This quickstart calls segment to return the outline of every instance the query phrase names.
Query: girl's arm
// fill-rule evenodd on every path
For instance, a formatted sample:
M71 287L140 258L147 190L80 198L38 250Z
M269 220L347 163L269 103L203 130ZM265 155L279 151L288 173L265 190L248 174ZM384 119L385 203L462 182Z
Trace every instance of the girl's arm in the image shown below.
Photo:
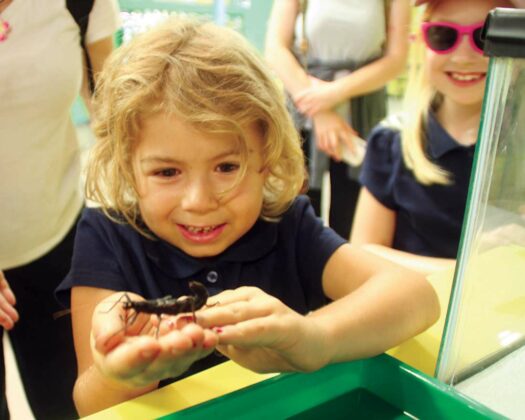
M322 325L327 335L328 359L331 363L356 358L368 357L383 352L413 336L422 332L439 318L439 304L435 291L422 275L385 260L354 246L344 245L337 250L328 262L323 275L323 284L326 295L336 302L312 313L309 317Z
M112 380L101 372L95 365L91 345L91 331L93 314L98 303L109 297L114 295L114 291L88 287L73 287L71 294L71 304L73 332L78 369L78 375L73 392L73 399L80 416L84 416L127 400L156 388L157 383L153 383L149 386L142 388L127 387L123 384ZM118 331L122 327L118 325L114 329ZM106 326L111 330L111 325Z
M410 25L410 0L393 0L390 9L388 20L387 40L385 54L380 58L358 69L347 76L332 82L315 84L293 96L299 110L308 115L312 115L319 111L332 108L339 103L354 97L360 96L383 87L387 82L393 79L405 70L408 53L408 44Z
M417 255L412 253L396 250L392 248L393 240L396 224L396 213L379 202L370 192L366 187L363 187L360 193L354 219L350 241L352 244L361 245L368 251L398 264L427 275L436 271L453 267L455 264L455 259L429 257Z
M276 299L253 287L245 287L224 292L213 297L208 303L218 302L218 304L199 313L198 318L201 325L208 326L222 325L216 329L220 342L218 349L239 364L260 372L281 371L309 371L318 369L329 363L344 361L376 355L423 331L435 322L439 315L439 303L433 288L422 275L394 264L349 244L343 244L329 259L323 273L323 287L326 295L336 301L306 316L298 314Z
M362 245L364 249L381 257L418 272L427 275L431 274L437 271L454 268L456 261L455 259L423 256L390 248L385 246L373 244Z
M156 316L141 314L130 322L130 317L133 313L126 312L121 303L123 293L88 287L73 287L71 305L73 320L73 330L78 366L78 376L74 389L73 396L79 414L83 416L146 393L156 388L161 379L178 376L187 370L194 361L206 356L213 350L217 342L217 337L212 331L205 330L186 317L169 318L161 323L159 331ZM129 298L136 301L143 300L140 296L127 292Z
M352 225L352 229L350 242L357 245L373 243L391 247L393 243L394 234L396 225L396 213L379 202L370 192L366 187L362 187L359 196Z

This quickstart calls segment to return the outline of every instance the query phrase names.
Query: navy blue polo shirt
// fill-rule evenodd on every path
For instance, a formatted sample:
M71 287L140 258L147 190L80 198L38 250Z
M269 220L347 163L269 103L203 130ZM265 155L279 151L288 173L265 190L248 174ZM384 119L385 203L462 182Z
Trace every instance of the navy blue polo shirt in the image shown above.
M431 160L451 174L451 184L426 186L418 182L411 171L406 168L402 155L399 129L384 123L379 124L371 133L368 140L367 150L360 177L361 184L366 187L375 198L386 207L396 212L396 226L392 248L420 255L447 258L456 258L464 215L475 146L462 146L449 135L436 119L434 113L429 113L427 130L427 154Z
M278 298L294 310L304 314L327 303L322 286L322 273L328 260L338 247L347 242L326 226L316 216L307 197L302 196L297 198L279 222L270 222L258 220L251 230L220 255L210 258L194 258L161 239L147 239L128 225L115 223L109 219L98 209L85 209L78 224L71 270L56 291L57 297L63 305L70 306L70 289L75 286L86 286L113 290L134 292L148 299L170 295L177 296L190 293L188 286L189 280L196 280L205 284L211 294L245 285L255 286ZM195 363L185 376L216 364L219 360L216 354Z

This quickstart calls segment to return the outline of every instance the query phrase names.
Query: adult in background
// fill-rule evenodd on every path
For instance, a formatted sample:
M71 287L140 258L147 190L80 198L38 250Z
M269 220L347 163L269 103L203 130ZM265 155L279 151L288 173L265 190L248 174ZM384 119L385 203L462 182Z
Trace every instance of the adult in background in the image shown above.
M410 21L410 0L373 1L341 0L275 0L268 27L266 45L266 58L284 85L301 114L308 118L306 123L300 125L304 140L309 169L309 195L319 216L323 173L330 171L330 202L329 225L343 237L348 239L359 189L358 176L359 168L352 168L341 160L343 143L352 151L355 147L353 136L366 137L370 129L386 115L386 103L385 84L397 76L405 69L408 46L408 36Z
M54 297L54 290L69 270L76 222L84 202L80 187L80 171L79 148L70 110L86 79L83 63L83 52L80 42L80 30L64 0L0 0L0 24L2 28L0 49L0 271L0 325L8 331L28 401L36 418L41 419L73 418L77 416L72 400L72 390L76 373L75 353L73 346L70 316L53 320L53 314L61 309ZM116 0L95 0L90 13L85 41L94 72L98 71L112 48L112 35L118 27L118 8ZM5 394L5 376L3 360L0 366L0 418L9 418ZM0 355L3 359L3 351L0 345Z

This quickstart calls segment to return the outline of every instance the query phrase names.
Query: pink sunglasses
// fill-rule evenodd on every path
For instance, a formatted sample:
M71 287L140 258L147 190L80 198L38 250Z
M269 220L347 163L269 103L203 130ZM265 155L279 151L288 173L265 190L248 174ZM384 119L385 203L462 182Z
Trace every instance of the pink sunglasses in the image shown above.
M439 54L447 54L455 50L459 45L463 35L467 35L471 46L478 53L483 54L483 42L481 38L481 34L483 26L483 22L470 25L462 25L446 22L424 22L421 26L425 43L431 50Z

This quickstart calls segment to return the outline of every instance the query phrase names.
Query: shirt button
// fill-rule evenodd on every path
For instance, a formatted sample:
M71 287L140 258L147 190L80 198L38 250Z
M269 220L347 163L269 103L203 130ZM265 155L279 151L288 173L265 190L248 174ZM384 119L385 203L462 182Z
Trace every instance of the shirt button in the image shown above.
M207 275L206 280L211 283L216 283L219 277L217 272L215 271L210 271Z

